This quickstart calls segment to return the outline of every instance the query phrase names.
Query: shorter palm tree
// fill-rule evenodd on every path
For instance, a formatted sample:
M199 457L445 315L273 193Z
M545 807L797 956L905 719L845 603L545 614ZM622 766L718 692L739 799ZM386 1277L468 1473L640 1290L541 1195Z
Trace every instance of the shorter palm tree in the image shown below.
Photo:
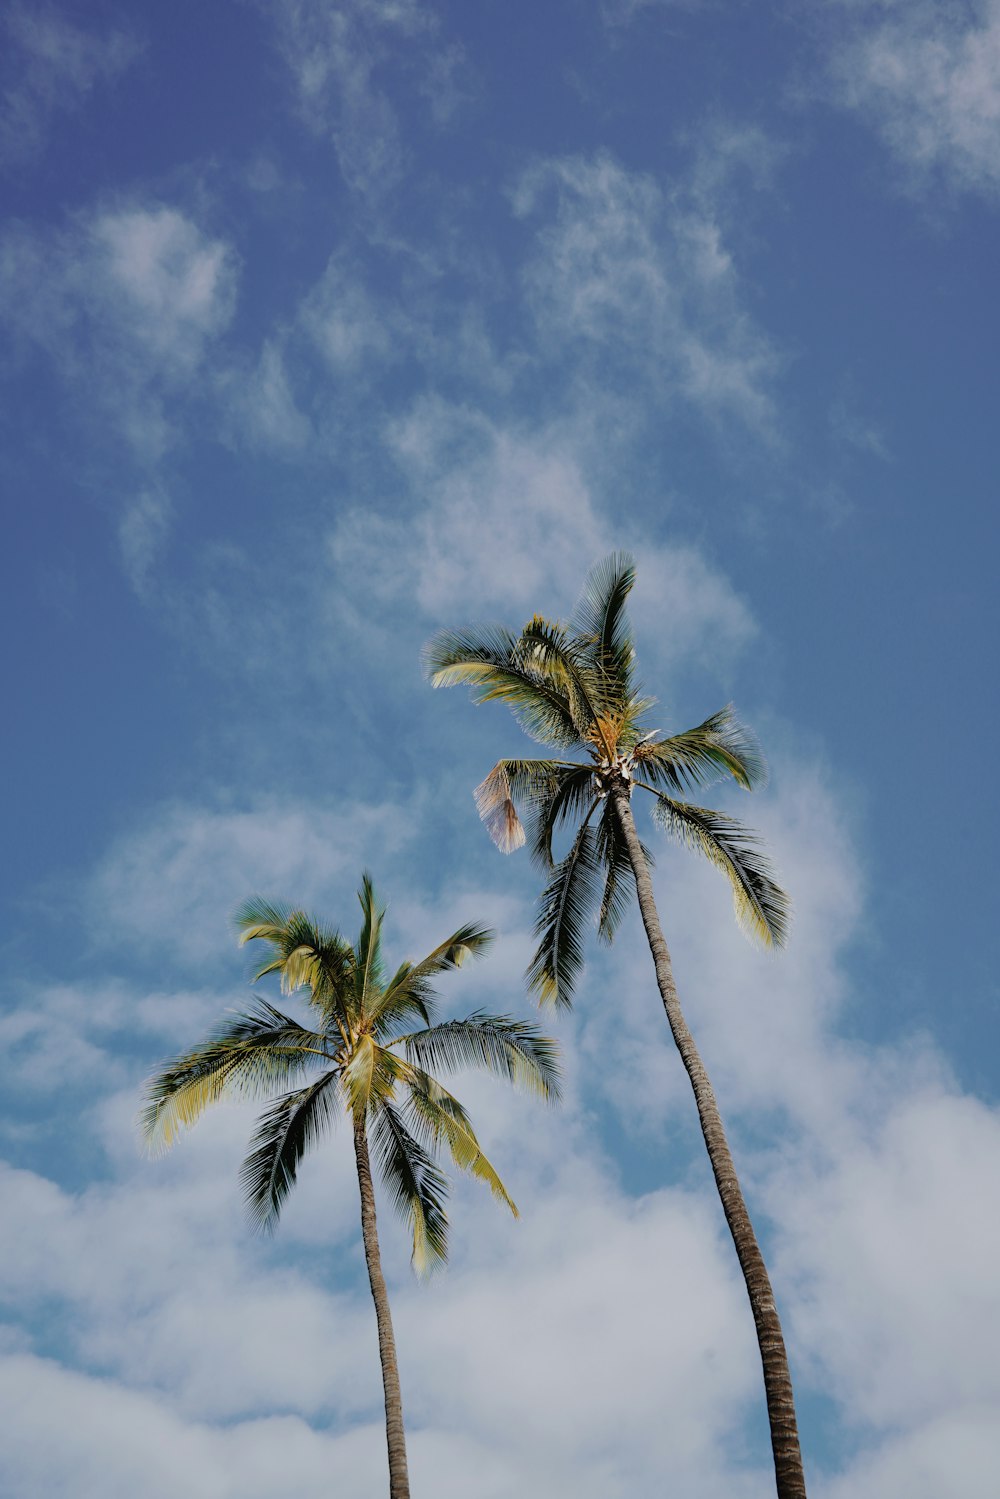
M254 978L277 972L284 994L304 990L313 1029L259 999L220 1027L206 1041L168 1064L149 1081L141 1128L151 1146L169 1147L182 1127L192 1125L207 1106L226 1096L268 1098L269 1105L259 1120L240 1174L252 1223L265 1232L274 1228L303 1156L343 1112L351 1121L360 1193L363 1244L377 1321L384 1390L391 1499L408 1499L409 1491L400 1387L389 1303L380 1259L369 1140L373 1143L380 1176L395 1210L411 1224L414 1268L421 1274L447 1257L446 1179L435 1161L438 1148L445 1145L455 1165L484 1181L516 1217L518 1209L481 1148L465 1109L433 1074L478 1066L550 1100L558 1095L557 1047L529 1024L480 1012L461 1019L431 1024L438 1001L432 980L486 950L494 934L476 923L461 927L418 963L405 962L389 977L383 962L381 939L384 913L366 873L359 894L364 919L360 936L353 945L301 912L253 898L236 913L242 941L262 940L269 952Z

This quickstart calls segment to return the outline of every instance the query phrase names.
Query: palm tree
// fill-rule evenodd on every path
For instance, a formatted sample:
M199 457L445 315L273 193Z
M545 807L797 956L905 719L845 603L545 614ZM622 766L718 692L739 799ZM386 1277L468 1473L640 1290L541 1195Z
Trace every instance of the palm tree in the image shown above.
M559 1094L555 1045L527 1023L479 1012L460 1020L431 1024L438 1001L432 984L436 976L483 952L494 934L476 923L461 927L418 963L405 962L389 977L382 956L383 907L377 902L370 878L365 874L359 893L364 922L355 945L301 912L254 898L236 913L242 941L262 940L269 953L253 977L279 973L284 994L304 990L313 1029L260 1000L219 1027L209 1039L166 1065L149 1081L142 1125L146 1140L165 1148L212 1103L225 1096L268 1098L269 1106L259 1119L240 1173L251 1221L259 1230L273 1230L304 1154L343 1111L350 1117L360 1193L363 1244L377 1321L384 1391L391 1499L408 1499L409 1489L400 1387L389 1302L380 1259L369 1137L391 1205L411 1224L414 1267L420 1274L447 1257L446 1179L435 1162L438 1147L446 1146L455 1165L484 1181L516 1217L516 1206L481 1148L464 1107L433 1075L476 1065L551 1100Z
M692 1086L709 1158L748 1291L760 1348L779 1499L804 1499L805 1487L787 1356L769 1279L744 1200L712 1087L680 1007L668 949L657 913L650 874L651 856L639 839L630 801L636 787L651 794L653 819L663 830L708 857L729 879L740 924L765 945L784 943L790 903L773 879L754 835L729 816L689 803L676 796L726 775L748 791L762 782L766 769L753 741L728 706L695 728L668 738L644 726L654 699L643 697L635 681L635 654L625 607L635 574L626 554L613 554L593 568L569 626L536 615L518 635L496 625L437 633L426 649L426 663L433 686L470 685L475 702L505 701L529 736L562 752L581 750L586 758L500 760L474 793L481 816L498 847L508 853L527 841L518 808L525 813L534 857L548 875L536 924L537 947L526 976L539 1001L569 1006L582 964L585 926L596 914L599 936L610 943L634 892L637 896L666 1016ZM563 823L576 828L569 851L557 861L552 837Z

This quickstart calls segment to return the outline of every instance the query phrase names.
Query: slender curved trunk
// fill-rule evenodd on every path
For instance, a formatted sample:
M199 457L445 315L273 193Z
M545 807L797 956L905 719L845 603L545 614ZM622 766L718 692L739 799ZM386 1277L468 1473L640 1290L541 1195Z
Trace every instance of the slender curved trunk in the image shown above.
M778 1499L805 1499L806 1491L787 1356L771 1285L741 1190L712 1087L680 1007L669 951L660 925L650 877L631 810L629 788L620 778L610 788L636 881L638 899L666 1015L695 1096L701 1127L723 1208L741 1266L755 1322L762 1363Z
M376 1312L383 1381L390 1484L389 1489L390 1499L410 1499L400 1385L390 1309L381 1263L377 1233L374 1189L364 1119L354 1119L354 1142L361 1201L361 1222L367 1268Z

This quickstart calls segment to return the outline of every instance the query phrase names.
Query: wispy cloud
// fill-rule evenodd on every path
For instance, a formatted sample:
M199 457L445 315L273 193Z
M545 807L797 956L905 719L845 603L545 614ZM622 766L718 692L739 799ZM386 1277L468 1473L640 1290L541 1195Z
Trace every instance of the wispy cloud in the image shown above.
M162 455L171 440L171 417L165 397L189 399L208 345L229 323L235 304L238 264L228 244L205 233L182 210L162 204L125 203L85 215L74 226L52 236L15 225L0 242L0 316L22 347L33 345L45 353L73 402L84 414L98 413L101 424L119 433L138 458L154 461Z
M849 39L833 47L830 64L840 100L872 123L901 166L907 186L920 187L936 184L993 197L1000 188L1000 0L974 0L961 6L933 4L925 0L883 0L845 8Z
M313 434L309 419L297 406L288 369L283 338L280 334L265 340L256 363L246 367L238 363L227 364L219 372L217 378L219 396L230 427L230 438L236 448L295 456L308 445Z
M60 114L69 114L81 108L94 88L115 78L133 62L142 48L133 32L125 28L113 28L100 36L83 29L49 5L18 4L8 6L3 24L7 34L6 63L2 70L7 80L0 94L0 165L25 165L42 153L52 121Z
M147 488L139 494L126 510L119 524L119 541L125 574L135 592L140 595L144 592L151 570L161 551L169 533L172 509L168 496L161 489Z
M107 854L87 893L91 929L99 944L121 940L162 945L180 965L225 955L231 938L230 917L239 902L257 892L312 905L326 903L331 881L354 880L377 846L385 854L405 843L409 821L395 805L326 808L272 803L241 809L215 809L180 805L167 808L117 843Z
M491 422L481 412L428 400L390 428L388 441L415 501L402 518L353 509L341 517L331 534L331 551L341 588L348 598L357 588L389 605L418 606L429 625L509 615L512 623L540 608L555 614L569 612L590 566L608 551L640 542L617 496L604 498L600 481L590 475L587 439L574 424L527 430ZM656 644L664 664L694 658L713 661L717 671L754 636L754 626L745 605L697 549L679 542L652 544L642 543L641 585L635 599L636 618L642 627L668 602L671 628Z
M535 250L524 273L528 296L544 347L572 348L575 358L589 360L592 377L612 387L642 378L648 396L678 396L707 416L735 415L762 435L771 436L777 420L771 388L781 363L776 349L745 308L740 281L707 169L669 194L652 177L627 170L607 154L546 160L522 175L512 199L516 215L538 223Z
M441 40L437 13L422 0L350 0L334 6L320 0L282 0L278 6L265 7L277 26L281 49L292 73L302 117L313 130L331 138L344 181L358 194L375 204L396 185L404 170L408 151L395 100L383 83L384 72L406 54L406 73L416 81L416 96L435 123L445 125L472 92L471 74L459 43Z

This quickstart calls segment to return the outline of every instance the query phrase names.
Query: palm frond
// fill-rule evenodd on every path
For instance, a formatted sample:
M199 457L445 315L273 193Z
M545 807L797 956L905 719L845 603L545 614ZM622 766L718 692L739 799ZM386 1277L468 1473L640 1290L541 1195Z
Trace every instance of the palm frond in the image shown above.
M657 786L680 792L708 785L728 775L746 790L757 789L767 782L766 764L753 733L736 718L734 707L730 704L696 727L661 741L648 741L637 746L633 758L646 777Z
M337 1118L339 1069L333 1069L308 1086L277 1098L259 1119L250 1143L250 1150L241 1167L240 1178L251 1222L258 1231L271 1232L276 1225L284 1201L295 1182L299 1163L304 1155L323 1135Z
M586 652L561 624L537 615L524 626L517 644L518 658L533 675L546 681L565 699L579 739L586 742L592 738L596 722L608 708L602 679Z
M424 661L433 686L437 687L467 684L472 690L473 700L478 703L497 700L506 702L527 733L537 741L568 748L579 743L580 737L566 694L521 652L519 638L501 627L487 626L456 631L440 631L424 648Z
M475 788L474 796L479 814L492 840L502 853L509 853L524 845L526 837L513 797L509 771L509 762L501 761L494 767L483 781Z
M615 552L603 559L591 569L571 620L575 634L590 643L593 660L622 701L630 696L631 671L634 654L631 632L626 613L626 601L635 580L634 560L626 552Z
M366 871L362 877L362 884L357 896L363 912L363 926L355 950L355 996L358 1017L365 1013L369 1000L379 993L383 987L384 975L381 947L381 930L386 908L377 901L371 876Z
M403 963L382 993L368 1008L368 1017L374 1033L381 1037L411 1014L418 1014L428 1025L437 997L430 981L438 975L459 968L468 960L484 953L496 937L493 930L478 923L467 923L458 929L417 964Z
M429 980L413 973L415 965L409 961L404 961L389 980L383 993L374 1000L369 1009L368 1020L373 1035L380 1041L386 1038L407 1019L418 1017L426 1024L430 1024L433 1011L439 999Z
M478 1011L463 1019L445 1022L398 1038L396 1044L403 1043L407 1059L425 1071L451 1073L477 1067L548 1099L558 1099L560 1070L556 1043L541 1034L529 1023Z
M446 1261L448 1246L448 1222L445 1209L448 1187L447 1181L428 1152L410 1132L399 1112L389 1104L384 1104L373 1113L372 1136L381 1179L396 1212L411 1224L413 1239L412 1263L417 1274L425 1274L433 1265Z
M662 793L655 792L654 818L665 831L703 854L726 874L731 884L737 920L749 935L765 945L783 946L787 938L790 919L790 900L775 881L768 858L760 851L758 836L734 819L720 813L673 800Z
M327 1019L344 1007L350 993L354 956L351 946L337 932L321 927L303 912L253 897L236 910L234 920L241 933L241 944L260 939L270 946L271 954L254 973L255 981L273 972L279 973L283 993L291 993L303 987L308 989L310 1002L316 1005Z
M552 879L540 898L535 934L541 939L527 971L528 988L537 993L540 1003L553 1002L568 1008L571 1003L573 987L583 963L583 946L586 926L592 917L598 897L600 870L595 834L589 825L589 813L568 854L555 868Z
M569 762L518 759L499 761L475 790L474 796L480 816L496 845L505 853L523 845L525 834L517 810L518 803L527 810L543 805L558 787L561 776L576 768Z
M169 1149L181 1128L191 1126L208 1106L225 1096L257 1097L291 1081L316 1060L332 1060L324 1036L308 1030L264 1001L255 1001L247 1011L225 1022L201 1045L173 1060L146 1083L147 1103L140 1116L141 1129L151 1149Z
M252 896L242 903L233 914L233 921L239 932L241 945L251 940L260 938L276 945L281 943L284 931L292 914L292 910L289 906L268 901L261 896Z
M378 1046L370 1034L362 1034L354 1043L349 1060L343 1067L342 1082L345 1097L354 1116L359 1117L367 1111L372 1095L372 1087L375 1074Z
M560 824L577 816L590 814L596 804L593 764L554 765L549 794L544 799L538 798L531 808L530 819L532 842L531 854L534 862L547 870L553 869L552 839Z
M611 943L622 920L636 893L635 877L628 851L611 799L607 798L597 830L597 852L604 879L599 913L598 934L604 942ZM653 864L652 855L645 845L640 845L648 866Z
M409 1101L410 1117L416 1129L422 1132L432 1149L445 1142L456 1167L487 1183L495 1196L508 1206L515 1217L519 1216L517 1208L492 1164L482 1150L468 1115L462 1105L433 1078L413 1067L409 1084Z

